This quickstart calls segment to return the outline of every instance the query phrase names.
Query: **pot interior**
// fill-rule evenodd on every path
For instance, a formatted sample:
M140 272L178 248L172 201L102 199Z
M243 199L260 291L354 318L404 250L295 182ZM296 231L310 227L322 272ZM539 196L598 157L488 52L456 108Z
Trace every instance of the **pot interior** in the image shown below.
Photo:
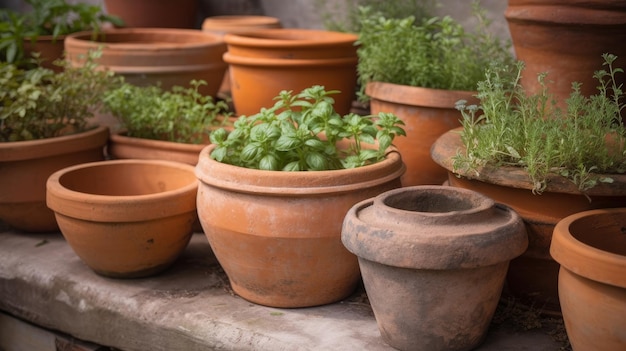
M615 212L607 212L580 218L572 222L569 229L572 236L579 241L600 250L620 255L626 256L626 211L617 211Z
M397 209L416 212L439 213L456 212L470 210L479 207L484 199L481 197L466 193L459 193L455 191L444 191L434 190L422 191L419 190L415 191L408 191L395 193L385 198L383 202L387 206Z
M89 194L111 196L132 196L153 194L176 190L194 184L197 180L192 170L154 163L121 163L106 162L72 170L62 175L59 179L60 185L72 191Z

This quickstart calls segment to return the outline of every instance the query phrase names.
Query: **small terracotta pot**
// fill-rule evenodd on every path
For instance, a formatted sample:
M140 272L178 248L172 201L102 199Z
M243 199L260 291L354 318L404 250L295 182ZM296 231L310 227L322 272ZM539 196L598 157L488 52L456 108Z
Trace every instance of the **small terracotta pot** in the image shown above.
M394 145L398 148L407 167L407 171L402 178L403 186L428 185L441 185L447 178L447 170L433 161L430 155L431 146L443 133L460 126L461 113L454 107L458 100L467 100L468 104L477 103L476 92L433 89L400 85L382 82L371 82L366 87L366 93L370 98L370 105L371 113L376 115L380 112L386 112L393 113L405 123L404 128L407 134L405 138L394 139Z
M46 232L57 231L58 227L53 212L46 207L46 180L51 174L60 169L73 165L88 162L100 161L104 159L104 150L109 134L109 129L105 127L100 127L81 133L52 138L29 141L9 142L0 143L0 220L17 229L30 232Z
M198 9L198 0L179 0L175 1L169 0L103 0L107 13L118 16L124 21L125 27L156 28L185 28L190 29L195 27L196 21L196 13Z
M286 172L249 169L218 162L209 157L215 145L209 145L202 152L195 172L200 182L197 201L199 217L209 242L218 260L228 276L233 290L244 299L263 305L288 308L315 306L339 301L353 292L359 280L359 270L356 257L347 251L341 243L341 224L348 209L359 201L400 186L400 177L405 169L397 151L390 152L385 160L375 164L353 169L325 171Z
M51 175L47 182L47 206L54 211L62 234L74 251L88 267L100 275L118 278L144 277L161 272L174 262L187 245L192 233L192 225L197 218L195 201L197 185L193 166L176 162L149 160L114 160L82 164L62 169Z
M365 288L383 339L393 347L402 350L470 350L483 342L500 297L509 261L523 253L528 243L522 221L515 212L476 192L457 188L438 186L414 186L392 190L354 205L345 217L342 232L342 240L347 249L358 256Z
M586 211L571 215L558 222L554 229L554 234L549 253L561 264L559 275L559 297L568 338L574 350L590 350L605 351L622 350L626 344L626 336L624 329L626 318L626 232L626 208L617 208Z
M200 87L200 92L205 95L216 96L227 66L221 57L226 51L226 46L220 36L198 30L184 29L149 28L106 30L96 41L92 41L92 32L83 32L72 34L66 37L65 44L66 56L71 65L77 66L82 64L90 50L102 49L102 56L95 62L116 73L123 75L129 83L140 85L154 85L160 83L165 90L175 85L187 87L192 79L205 80L208 85Z

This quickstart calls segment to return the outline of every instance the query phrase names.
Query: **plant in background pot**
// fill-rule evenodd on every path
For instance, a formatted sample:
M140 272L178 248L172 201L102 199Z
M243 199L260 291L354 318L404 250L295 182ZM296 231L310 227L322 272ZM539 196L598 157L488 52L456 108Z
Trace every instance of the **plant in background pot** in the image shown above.
M446 180L446 171L431 160L430 149L433 142L444 132L459 126L460 115L455 109L455 102L461 99L472 100L477 84L484 76L484 71L492 61L505 62L512 61L512 56L506 44L490 34L488 21L478 2L474 2L474 12L479 24L473 32L468 32L450 16L425 18L420 23L412 16L400 19L389 19L367 8L361 8L361 30L359 34L358 65L359 81L362 87L361 98L370 100L370 109L373 114L383 111L394 113L406 123L407 138L398 141L397 146L407 166L407 171L403 178L403 185L440 184Z
M223 100L215 101L211 96L203 95L198 90L207 83L201 80L192 80L187 87L176 86L169 90L165 90L158 86L141 87L127 83L107 92L104 97L104 110L114 116L121 124L121 129L111 135L108 151L113 158L157 159L177 161L193 165L197 163L199 153L208 143L211 130L229 124L228 104Z
M106 91L116 86L120 82L110 71L98 70L91 60L81 68L66 67L62 72L56 73L41 66L27 71L5 62L0 62L0 169L0 220L18 229L28 231L52 231L57 229L53 214L45 205L45 182L48 176L55 171L73 164L102 160L104 156L104 147L108 139L109 131L107 127L95 127L88 124L89 119L101 104L101 100Z
M70 3L65 0L25 0L26 3L32 7L32 11L23 13L16 12L6 9L0 9L0 60L24 67L33 67L31 53L38 52L41 63L44 67L58 70L60 67L53 64L55 60L63 58L63 42L66 35L80 31L93 30L95 34L108 24L124 25L118 17L104 14L99 6L82 3Z
M479 105L466 105L462 100L459 105L463 115L461 130L448 132L438 139L432 150L433 159L450 171L449 185L477 190L514 209L525 219L530 239L529 250L511 263L508 278L509 291L527 303L534 303L534 307L548 311L558 311L557 280L558 265L550 256L548 252L554 226L560 219L577 212L598 208L623 206L626 202L626 127L620 123L620 112L624 107L624 92L614 78L623 73L621 68L614 67L615 55L604 54L605 69L594 72L598 85L597 94L587 97L583 95L579 83L573 83L571 95L566 101L566 109L562 109L546 85L539 93L530 94L519 84L524 66L522 61L513 66L494 66L489 69L485 78L478 86ZM539 82L545 82L550 76L540 75Z
M356 258L343 247L340 240L341 224L349 208L359 201L400 186L400 177L405 170L401 158L391 145L395 137L404 134L400 120L392 114L365 117L354 114L340 116L333 107L332 92L320 86L313 86L297 94L284 91L278 96L276 104L251 116L242 116L235 123L233 131L218 130L211 134L212 143L202 151L196 170L200 183L198 194L198 214L206 235L217 258L227 274L234 292L249 301L275 307L306 307L336 302L352 293L359 279L359 270Z

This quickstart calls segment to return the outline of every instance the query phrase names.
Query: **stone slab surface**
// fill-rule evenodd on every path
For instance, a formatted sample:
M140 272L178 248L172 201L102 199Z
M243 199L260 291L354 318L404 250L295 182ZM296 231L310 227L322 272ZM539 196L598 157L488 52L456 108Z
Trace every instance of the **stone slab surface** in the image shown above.
M129 280L108 279L95 274L75 255L60 233L38 234L26 234L0 228L0 310L36 325L65 333L82 340L127 351L152 350L184 351L208 350L394 350L380 338L374 316L362 290L344 301L325 306L297 309L280 309L256 305L240 298L230 291L227 279L216 260L204 235L196 232L184 253L172 268L155 277ZM543 330L520 331L505 325L499 325L491 328L485 342L476 350L489 351L551 351L560 349L560 345Z

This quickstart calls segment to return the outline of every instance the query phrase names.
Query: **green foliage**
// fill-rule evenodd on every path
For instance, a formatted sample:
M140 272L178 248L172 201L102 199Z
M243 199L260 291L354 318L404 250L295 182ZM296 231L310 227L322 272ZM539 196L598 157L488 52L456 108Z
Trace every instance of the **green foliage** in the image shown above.
M510 45L491 35L488 28L490 24L485 15L485 11L480 8L478 2L474 2L474 13L478 21L478 25L474 32L468 32L457 22L449 16L427 18L418 23L413 16L400 19L387 18L367 8L361 8L361 29L358 42L361 46L358 50L359 62L358 66L359 80L363 89L368 82L376 81L437 89L475 91L477 82L484 78L484 71L492 61L505 62L512 62L513 58L509 49ZM361 99L366 98L361 91Z
M312 86L295 95L287 91L283 91L274 99L278 101L270 108L264 108L257 114L247 117L242 115L235 123L233 132L227 133L223 128L211 134L211 142L217 145L210 156L218 161L242 167L266 170L301 171L315 171L354 168L381 161L385 156L395 137L406 134L400 125L404 123L393 114L381 113L377 116L362 116L351 113L342 117L334 109L332 95L339 91L327 91L321 86Z
M116 89L109 91L104 98L105 110L111 113L123 124L128 136L142 138L195 144L199 144L208 140L208 135L212 126L218 126L226 121L229 115L227 102L221 101L215 102L211 96L202 95L199 91L199 87L208 84L204 81L192 80L189 87L174 86L169 92L158 86L141 87L126 83Z
M118 25L123 25L122 20L115 16L104 14L99 6L82 3L71 4L64 0L24 0L32 7L32 11L25 13L20 13L5 9L0 9L0 60L12 63L22 64L28 63L29 57L25 57L24 50L24 41L29 41L35 42L38 37L44 35L51 35L55 39L61 36L84 30L93 30L96 36L104 23L112 23Z
M620 114L624 108L624 93L622 85L616 85L616 74L623 73L623 69L614 67L615 55L603 54L605 69L596 71L594 76L598 81L597 94L587 97L582 95L579 83L572 83L572 91L566 102L567 109L560 109L545 85L546 75L541 73L538 78L543 88L538 94L527 94L519 83L524 66L520 61L514 66L494 65L487 70L486 78L478 84L478 96L481 106L467 105L462 100L457 105L462 114L463 129L461 137L467 151L454 156L454 170L472 171L478 177L483 166L519 166L526 170L534 186L533 192L540 193L547 188L549 175L562 176L572 181L582 192L602 182L611 182L610 178L597 174L626 173L626 128L621 122ZM509 71L517 73L512 79Z
M0 62L0 142L21 141L47 138L79 132L88 129L88 118L93 117L93 111L99 108L102 103L102 97L107 90L116 86L119 82L112 72L99 69L93 60L99 56L101 52L94 52L82 67L70 67L67 63L59 62L60 66L65 64L63 72L57 73L42 67L26 70L6 62Z

